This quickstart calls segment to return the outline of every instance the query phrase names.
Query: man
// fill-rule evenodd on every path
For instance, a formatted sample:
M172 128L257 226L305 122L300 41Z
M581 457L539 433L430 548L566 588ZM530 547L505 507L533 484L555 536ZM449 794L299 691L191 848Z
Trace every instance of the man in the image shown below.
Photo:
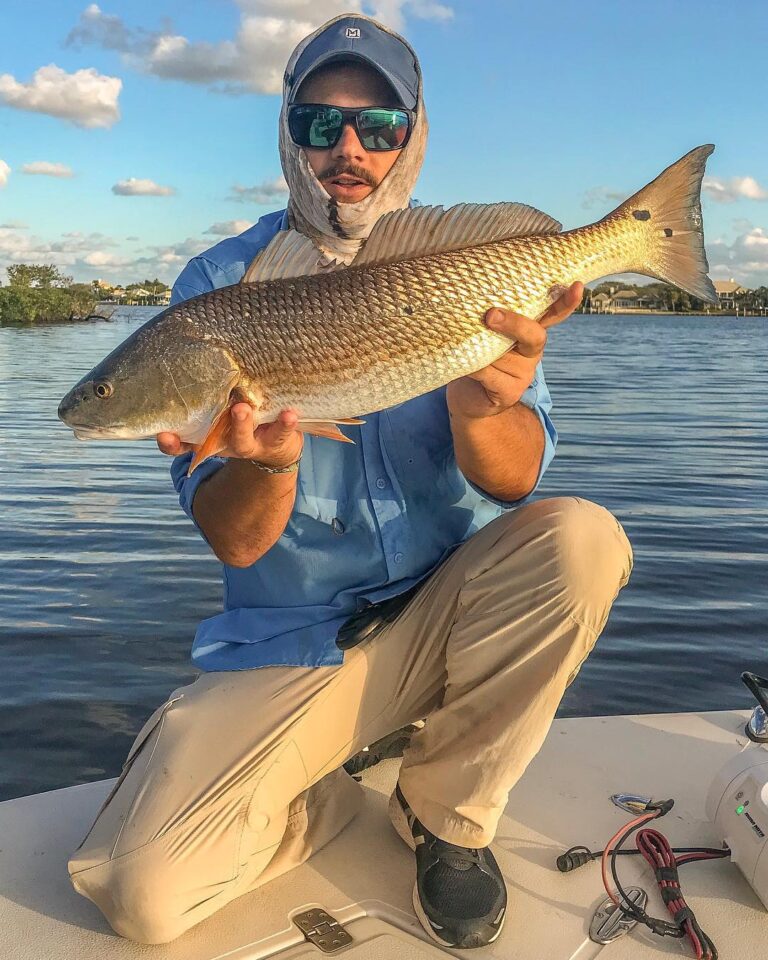
M337 833L356 812L361 790L341 766L362 747L416 720L428 718L406 749L390 812L395 828L416 854L415 908L433 939L453 947L483 946L499 936L507 907L504 882L489 846L510 790L539 748L567 684L591 649L631 568L631 550L618 522L601 507L572 498L524 504L553 455L556 435L548 416L550 401L540 364L548 326L569 316L582 294L578 283L539 322L492 310L485 321L509 336L516 346L492 366L415 400L367 417L363 426L348 428L355 446L299 433L297 411L283 411L276 423L255 428L249 405L233 405L231 446L186 478L190 452L172 434L157 437L161 450L178 456L172 469L182 505L225 566L226 611L200 625L192 657L203 673L193 685L176 691L148 721L131 750L118 784L69 867L76 888L100 907L118 934L150 944L172 939L225 904L304 860ZM287 67L280 133L281 158L290 189L289 207L191 261L174 287L175 301L240 280L252 259L280 229L290 226L314 239L320 271L351 262L381 214L406 206L423 158L427 127L418 62L409 44L365 16L336 18L299 45Z

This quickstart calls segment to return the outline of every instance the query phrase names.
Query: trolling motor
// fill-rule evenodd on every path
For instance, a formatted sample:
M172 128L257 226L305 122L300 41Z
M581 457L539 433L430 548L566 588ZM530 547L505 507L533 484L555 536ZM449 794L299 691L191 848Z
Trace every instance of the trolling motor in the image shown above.
M764 905L768 908L768 752L765 746L768 742L768 680L753 673L745 672L741 678L758 702L744 730L750 742L721 768L710 788L706 803L706 813L731 851L732 858Z
M703 930L683 897L678 871L679 866L697 861L730 857L739 868L764 905L768 908L768 748L768 679L746 671L741 678L758 702L744 730L750 742L721 768L710 787L706 802L706 813L723 840L722 848L672 848L665 836L649 826L651 821L664 816L673 806L674 800L657 801L633 794L618 794L610 797L614 804L633 816L608 842L604 850L594 852L583 846L574 846L556 859L560 872L570 872L593 860L601 860L603 886L609 895L594 914L590 928L590 938L597 943L607 944L628 933L639 922L658 935L689 939L697 960L718 960L717 948ZM617 857L641 854L652 867L663 900L671 915L671 921L652 917L646 911L647 893L639 887L623 888L618 874ZM622 849L633 833L637 850Z

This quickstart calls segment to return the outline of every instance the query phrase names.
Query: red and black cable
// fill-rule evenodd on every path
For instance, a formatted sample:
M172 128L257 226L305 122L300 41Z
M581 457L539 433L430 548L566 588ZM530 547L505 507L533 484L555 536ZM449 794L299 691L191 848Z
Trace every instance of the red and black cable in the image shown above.
M603 883L609 896L624 915L646 925L657 935L690 939L697 960L717 960L718 954L714 943L704 932L683 897L677 869L686 863L728 857L731 852L726 848L672 848L662 834L646 825L667 813L672 808L674 800L646 804L646 812L623 825L610 840L603 851L594 853L585 847L573 847L557 859L558 869L566 873L600 856ZM663 899L673 917L671 922L649 916L643 909L630 900L619 879L617 871L617 856L641 854L652 867ZM620 849L630 836L637 831L636 850ZM612 889L608 876L609 867L617 893Z

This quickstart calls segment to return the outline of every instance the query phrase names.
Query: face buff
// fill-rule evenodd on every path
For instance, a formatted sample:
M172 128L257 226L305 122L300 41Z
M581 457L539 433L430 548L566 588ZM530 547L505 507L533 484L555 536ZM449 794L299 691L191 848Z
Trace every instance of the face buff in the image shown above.
M289 133L287 115L290 88L288 83L292 70L305 48L318 36L343 16L327 23L301 42L290 58L284 83L279 133L279 149L282 166L289 188L288 218L290 227L311 238L320 251L322 265L331 265L334 261L350 264L375 224L384 214L407 207L424 158L428 127L422 96L421 72L414 52L413 56L418 72L418 94L411 136L391 169L373 192L361 201L354 203L339 203L328 194L311 169L303 149L294 144ZM411 50L410 45L397 34L376 23L379 29L385 30Z

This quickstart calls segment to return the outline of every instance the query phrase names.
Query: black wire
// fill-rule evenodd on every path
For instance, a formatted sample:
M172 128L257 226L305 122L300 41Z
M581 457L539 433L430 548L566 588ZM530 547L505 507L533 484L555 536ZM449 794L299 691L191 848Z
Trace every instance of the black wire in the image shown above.
M672 852L676 854L703 853L711 854L713 858L727 857L731 855L731 850L727 847L718 848L700 847L689 847L687 848L672 848ZM641 855L640 851L636 849L632 850L626 849L616 851L619 856L634 856ZM588 851L593 859L600 859L605 851ZM573 847L568 852L578 849L588 850L586 847ZM697 860L685 860L684 863L701 862L698 858Z

